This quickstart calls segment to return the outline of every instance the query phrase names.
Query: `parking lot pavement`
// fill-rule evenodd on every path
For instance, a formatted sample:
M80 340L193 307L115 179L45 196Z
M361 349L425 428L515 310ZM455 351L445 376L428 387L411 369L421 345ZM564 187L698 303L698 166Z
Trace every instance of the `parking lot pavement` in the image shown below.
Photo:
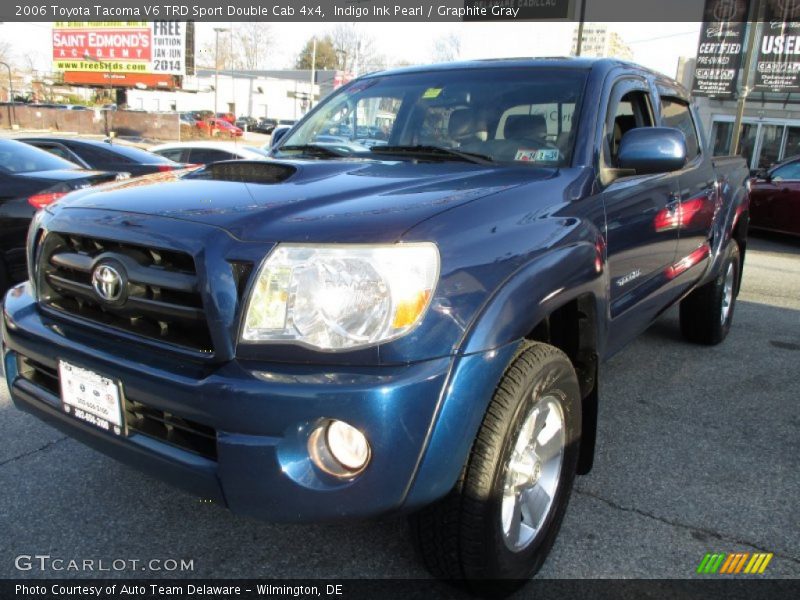
M541 577L692 577L705 552L763 551L775 553L765 576L800 577L800 533L796 511L800 488L800 417L798 413L800 348L800 241L760 237L751 240L733 330L724 344L715 348L688 345L678 335L676 310L669 311L649 331L603 367L598 452L593 473L578 480L562 531ZM413 555L402 518L370 523L326 525L276 525L239 518L112 461L11 407L4 383L0 400L0 523L4 541L0 554L0 577L18 577L13 558L21 554L43 554L70 559L193 559L194 571L169 576L220 577L426 577ZM62 576L76 573L24 573L28 576ZM158 576L164 573L128 573L124 576Z

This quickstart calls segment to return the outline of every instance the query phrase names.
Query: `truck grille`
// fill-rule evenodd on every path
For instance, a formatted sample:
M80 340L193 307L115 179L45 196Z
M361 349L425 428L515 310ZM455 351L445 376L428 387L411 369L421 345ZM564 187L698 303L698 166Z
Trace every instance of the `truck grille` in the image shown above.
M216 441L216 431L212 428L182 417L148 406L128 397L123 394L125 424L128 432L138 433L154 438L213 460L217 460ZM17 354L18 370L20 375L29 382L57 397L61 397L58 370L23 356Z
M89 237L51 232L47 234L39 254L37 277L42 305L67 314L154 340L209 354L214 351L202 302L194 260L189 254ZM98 281L98 269L102 273Z

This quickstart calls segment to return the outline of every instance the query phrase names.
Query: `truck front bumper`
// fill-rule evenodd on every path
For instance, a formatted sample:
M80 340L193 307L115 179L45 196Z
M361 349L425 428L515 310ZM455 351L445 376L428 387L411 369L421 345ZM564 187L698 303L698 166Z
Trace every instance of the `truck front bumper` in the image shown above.
M15 405L45 420L70 435L107 454L208 499L223 503L235 512L273 521L315 521L380 515L428 501L447 492L453 484L471 442L470 431L445 432L449 441L438 439L432 443L449 445L453 452L425 456L451 372L458 362L449 357L406 365L357 367L298 365L236 361L213 365L197 364L115 338L113 334L103 336L40 312L26 283L9 292L3 310L2 328L5 375ZM179 417L189 429L149 434L134 430L120 437L83 422L64 412L59 394L58 363L61 359L120 382L124 402L132 402L156 419ZM364 432L371 446L371 459L364 472L350 479L337 479L318 468L309 456L308 436L325 419L341 419ZM199 453L180 441L191 435L191 427L211 435L213 452ZM410 501L412 486L426 460L424 488ZM472 375L481 358L461 361ZM470 384L470 393L484 393L482 385Z

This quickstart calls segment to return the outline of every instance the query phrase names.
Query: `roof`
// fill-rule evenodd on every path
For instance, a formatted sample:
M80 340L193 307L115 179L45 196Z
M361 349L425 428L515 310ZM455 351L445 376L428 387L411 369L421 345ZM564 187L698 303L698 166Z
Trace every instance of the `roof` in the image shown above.
M514 67L539 68L564 68L588 70L599 64L617 65L622 64L631 64L617 59L577 57L514 57L516 58L481 59L406 67L373 73L365 77L390 74L453 70L460 69L496 69Z

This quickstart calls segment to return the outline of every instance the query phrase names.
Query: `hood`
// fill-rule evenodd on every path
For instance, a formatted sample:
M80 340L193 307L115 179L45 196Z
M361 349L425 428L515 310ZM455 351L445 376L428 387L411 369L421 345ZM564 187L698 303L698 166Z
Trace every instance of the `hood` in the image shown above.
M238 239L246 241L323 242L393 242L414 225L434 215L479 198L554 175L554 170L523 167L486 166L451 162L423 163L334 160L330 161L272 161L219 163L190 175L165 173L78 192L60 206L65 210L88 208L161 216L223 228Z

